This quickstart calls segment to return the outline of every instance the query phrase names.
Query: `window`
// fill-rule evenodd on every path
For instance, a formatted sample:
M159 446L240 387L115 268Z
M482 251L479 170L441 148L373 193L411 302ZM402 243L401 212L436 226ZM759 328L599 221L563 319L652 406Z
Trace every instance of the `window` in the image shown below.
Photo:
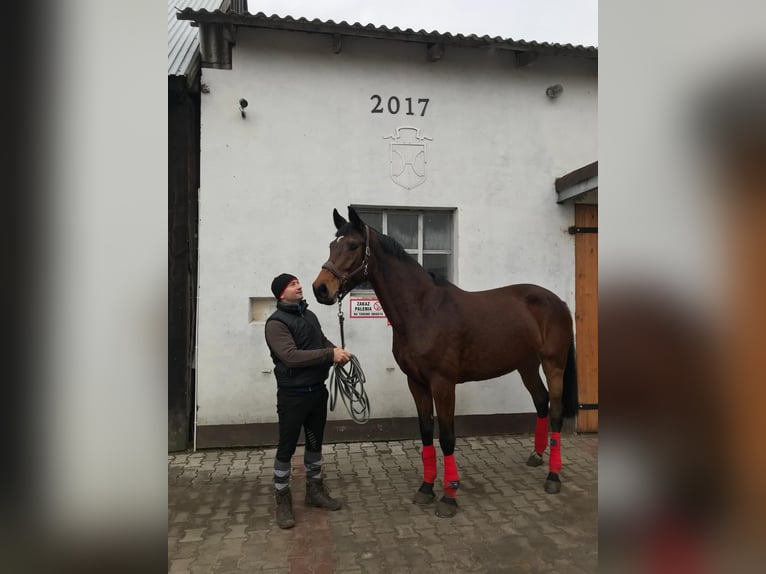
M453 281L453 251L452 244L453 210L437 209L407 210L403 209L355 207L363 221L378 231L391 237L401 244L408 253L429 272L438 277ZM371 290L371 285L367 282L355 288Z

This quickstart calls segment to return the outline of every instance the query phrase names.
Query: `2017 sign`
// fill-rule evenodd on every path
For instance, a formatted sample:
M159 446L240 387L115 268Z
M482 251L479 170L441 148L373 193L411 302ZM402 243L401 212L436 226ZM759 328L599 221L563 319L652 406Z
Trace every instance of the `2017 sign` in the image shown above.
M373 107L370 113L383 113L387 109L388 113L394 115L398 114L402 108L402 104L400 100L397 96L392 96L388 98L386 108L383 105L383 98L377 94L373 94L370 99L376 103ZM406 97L404 100L407 110L404 114L411 116L416 114L413 110L413 97ZM430 98L418 98L416 105L422 105L420 112L421 117L425 115Z

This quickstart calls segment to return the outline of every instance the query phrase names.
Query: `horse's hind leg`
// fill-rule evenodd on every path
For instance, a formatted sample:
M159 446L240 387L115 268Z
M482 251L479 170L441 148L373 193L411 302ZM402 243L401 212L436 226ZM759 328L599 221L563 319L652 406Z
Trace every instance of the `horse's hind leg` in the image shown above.
M542 365L548 385L550 404L549 410L551 433L550 442L549 473L545 483L545 492L552 494L560 492L561 488L559 473L562 465L561 458L561 440L560 433L563 423L563 385L564 365L560 365L558 361L551 358L542 358Z
M525 386L533 400L537 415L535 433L534 451L530 455L526 464L530 466L539 466L543 464L543 454L546 448L548 440L548 428L549 394L539 374L540 362L537 356L533 356L530 360L518 369L520 375Z
M417 408L421 439L423 446L422 452L423 470L423 482L413 498L414 503L422 505L432 503L435 497L433 488L437 472L435 448L433 442L434 431L433 408L433 398L428 387L408 377L408 384Z

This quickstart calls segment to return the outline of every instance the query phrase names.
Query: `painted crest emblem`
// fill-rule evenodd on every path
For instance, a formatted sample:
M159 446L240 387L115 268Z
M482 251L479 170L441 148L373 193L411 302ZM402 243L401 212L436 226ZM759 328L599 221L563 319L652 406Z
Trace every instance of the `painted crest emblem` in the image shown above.
M418 128L406 126L395 128L395 134L383 137L391 140L389 153L390 161L390 176L394 183L408 190L416 187L425 182L427 175L427 156L426 141L432 141L432 138L421 136Z

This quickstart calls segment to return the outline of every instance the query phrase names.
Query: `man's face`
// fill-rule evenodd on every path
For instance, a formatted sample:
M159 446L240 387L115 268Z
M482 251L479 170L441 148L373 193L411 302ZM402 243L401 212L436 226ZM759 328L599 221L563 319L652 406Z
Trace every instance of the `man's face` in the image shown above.
M303 298L302 287L298 279L293 279L287 286L283 292L281 299L287 303L299 303Z

